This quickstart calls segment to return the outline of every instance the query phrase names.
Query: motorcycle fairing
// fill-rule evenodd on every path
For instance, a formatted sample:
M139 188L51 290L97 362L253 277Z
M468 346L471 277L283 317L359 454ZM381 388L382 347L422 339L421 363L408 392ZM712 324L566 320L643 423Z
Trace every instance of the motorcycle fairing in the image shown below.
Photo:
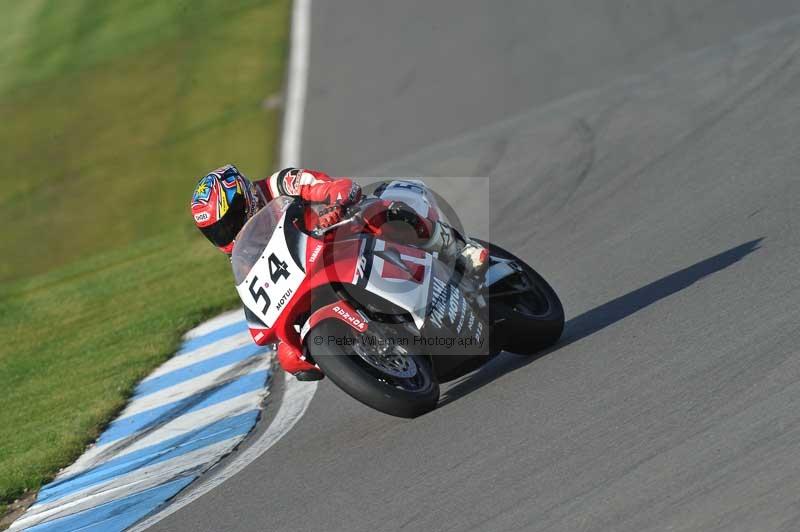
M296 258L297 253L292 253L287 244L286 233L283 229L287 222L285 212L266 246L243 280L236 288L244 305L269 328L275 324L282 311L295 296L298 289L306 277L304 265L298 264ZM300 235L299 239L303 240L301 256L305 257L305 235ZM293 242L295 249L297 246L298 242ZM299 232L290 230L294 234L299 234Z
M300 340L303 341L310 330L320 322L324 320L333 318L341 321L346 324L359 333L363 333L368 330L369 320L360 313L347 302L348 301L340 300L324 306L318 309L312 314L308 318L300 331Z
M364 237L361 242L358 263L353 276L352 283L391 302L401 308L409 312L418 328L423 328L427 309L433 259L432 255L416 248L382 240L372 237Z

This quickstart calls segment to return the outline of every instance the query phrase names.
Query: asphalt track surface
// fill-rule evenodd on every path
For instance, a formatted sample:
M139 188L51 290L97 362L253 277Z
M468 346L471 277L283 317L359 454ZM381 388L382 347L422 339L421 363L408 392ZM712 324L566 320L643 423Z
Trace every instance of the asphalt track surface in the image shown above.
M489 237L519 254L550 279L564 300L568 321L562 342L543 356L528 359L505 354L485 368L445 389L441 408L416 420L399 420L369 410L324 381L306 414L287 436L238 475L156 525L153 530L341 530L756 531L800 530L800 39L800 7L794 2L606 2L316 2L313 7L311 72L303 151L310 165L341 174L354 172L387 175L491 175ZM466 213L488 202L467 194L452 198Z

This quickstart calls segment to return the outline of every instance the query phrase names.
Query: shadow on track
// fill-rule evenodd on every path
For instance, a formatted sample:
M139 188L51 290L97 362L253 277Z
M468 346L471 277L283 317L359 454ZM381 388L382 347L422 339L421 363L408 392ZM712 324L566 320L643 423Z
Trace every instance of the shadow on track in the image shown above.
M458 380L443 394L439 404L440 407L456 400L480 388L505 374L527 365L534 361L591 335L623 319L656 302L680 291L702 279L734 264L758 249L763 238L759 238L739 245L646 285L592 309L567 321L561 340L552 347L532 356L521 356L504 353L474 372Z

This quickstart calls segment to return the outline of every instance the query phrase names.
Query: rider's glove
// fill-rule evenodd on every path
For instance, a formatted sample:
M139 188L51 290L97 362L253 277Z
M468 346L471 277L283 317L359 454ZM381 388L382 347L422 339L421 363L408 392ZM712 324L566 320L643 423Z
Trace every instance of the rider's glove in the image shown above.
M330 205L350 206L356 203L360 200L362 195L360 186L346 178L342 178L319 185L325 188L326 192L326 198L324 202Z
M335 205L324 209L319 213L318 217L317 226L320 228L327 228L341 221L342 217L342 211L341 207Z
M346 197L337 203L340 205L345 206L353 205L359 202L362 196L361 188L356 182L352 182Z

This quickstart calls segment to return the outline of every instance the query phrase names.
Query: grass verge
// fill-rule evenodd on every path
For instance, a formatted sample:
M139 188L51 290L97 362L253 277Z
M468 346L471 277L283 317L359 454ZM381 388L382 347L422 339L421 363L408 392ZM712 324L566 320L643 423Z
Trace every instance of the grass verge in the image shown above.
M5 505L48 480L62 467L74 460L125 402L136 382L177 349L181 333L200 321L236 303L227 261L192 227L187 207L194 181L211 168L232 161L247 173L258 177L271 169L279 114L261 103L280 91L288 39L289 1L178 1L32 0L28 2L0 1L0 9L10 29L0 39L0 168L4 168L0 204L7 219L2 238L3 259L0 268L0 505Z

